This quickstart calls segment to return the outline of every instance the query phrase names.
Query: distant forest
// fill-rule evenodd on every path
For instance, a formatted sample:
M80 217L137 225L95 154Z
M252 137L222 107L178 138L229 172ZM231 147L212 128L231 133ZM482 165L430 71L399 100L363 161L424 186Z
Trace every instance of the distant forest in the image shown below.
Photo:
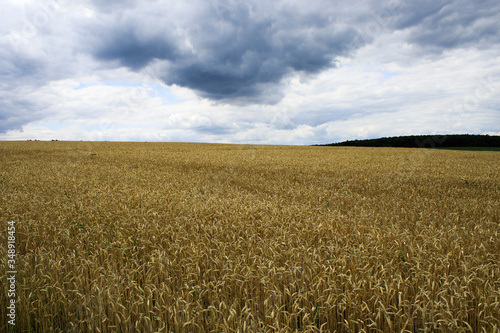
M483 147L496 148L500 147L500 136L479 135L465 134L454 134L452 135L423 135L411 136L385 137L376 139L347 141L336 143L317 145L320 146L351 146L374 147L395 147L418 148L445 148L478 147Z

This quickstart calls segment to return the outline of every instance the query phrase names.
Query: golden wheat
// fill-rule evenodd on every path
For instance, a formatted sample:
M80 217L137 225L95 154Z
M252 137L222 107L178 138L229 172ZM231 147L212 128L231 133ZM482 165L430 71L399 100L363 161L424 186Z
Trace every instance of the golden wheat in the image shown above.
M496 152L472 152L436 150L146 143L32 142L0 142L0 221L1 261L6 262L7 221L16 220L18 276L16 331L55 332L471 332L498 332L500 328L500 154ZM0 309L2 328L6 327L6 306ZM0 279L5 291L7 269L1 270ZM5 292L0 293L1 304L8 302Z

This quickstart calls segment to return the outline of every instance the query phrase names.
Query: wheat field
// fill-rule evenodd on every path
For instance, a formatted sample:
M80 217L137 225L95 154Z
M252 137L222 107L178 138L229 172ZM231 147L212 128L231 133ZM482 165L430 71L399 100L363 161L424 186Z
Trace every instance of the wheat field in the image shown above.
M2 288L6 291L7 221L16 221L17 277L16 325L10 328L17 332L500 332L500 153L414 149L231 145L174 143L59 142L0 142L0 256L3 264L0 273ZM2 330L7 327L5 306L0 307ZM7 294L1 291L0 304L7 304Z

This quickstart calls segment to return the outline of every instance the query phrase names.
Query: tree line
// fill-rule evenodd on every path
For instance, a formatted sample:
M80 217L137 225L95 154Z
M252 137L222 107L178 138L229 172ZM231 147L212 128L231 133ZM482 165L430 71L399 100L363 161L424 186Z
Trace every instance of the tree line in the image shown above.
M387 137L364 140L352 140L335 143L325 144L321 144L317 146L352 146L375 147L393 147L416 148L441 148L464 147L500 147L500 136L465 134L453 134L451 135L417 135L409 136Z

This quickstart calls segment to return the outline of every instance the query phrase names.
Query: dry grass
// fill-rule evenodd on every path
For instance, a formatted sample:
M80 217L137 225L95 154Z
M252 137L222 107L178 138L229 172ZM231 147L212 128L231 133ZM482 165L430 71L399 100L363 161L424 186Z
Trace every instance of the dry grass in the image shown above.
M470 152L433 150L141 143L0 142L0 181L1 261L6 262L7 220L17 221L18 278L17 330L39 332L481 332L500 331L500 154L496 152ZM0 272L1 286L6 289L6 268ZM6 308L2 305L0 323L6 323ZM0 304L6 304L6 293L0 293Z

